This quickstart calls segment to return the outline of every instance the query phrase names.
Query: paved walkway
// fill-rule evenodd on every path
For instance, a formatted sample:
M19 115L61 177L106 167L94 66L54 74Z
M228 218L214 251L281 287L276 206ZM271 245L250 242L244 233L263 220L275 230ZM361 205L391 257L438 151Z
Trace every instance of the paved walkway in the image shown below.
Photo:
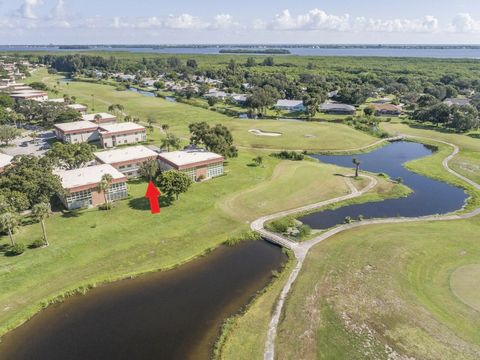
M361 190L357 190L347 177L346 180L351 192L347 195L309 205L296 209L281 212L259 218L251 223L251 229L257 232L270 241L292 250L296 256L297 262L282 290L278 299L269 325L266 343L265 342L264 357L265 360L273 360L275 352L275 340L282 310L287 296L301 269L307 254L312 247L338 233L351 229L367 225L382 224L404 223L426 221L447 221L465 219L471 218L480 214L480 207L468 213L462 214L438 215L410 218L391 218L366 220L338 226L319 235L311 240L301 243L294 242L278 234L272 233L264 229L264 224L268 221L297 213L316 209L324 206L360 196L374 188L377 184L377 179L367 175L362 175L370 180L369 184ZM430 138L404 135L392 139L397 140L403 138L409 138L426 139L448 145L453 148L453 152L447 157L443 161L442 165L448 172L463 180L480 191L480 185L473 181L459 174L450 168L448 164L459 152L458 146L447 142Z

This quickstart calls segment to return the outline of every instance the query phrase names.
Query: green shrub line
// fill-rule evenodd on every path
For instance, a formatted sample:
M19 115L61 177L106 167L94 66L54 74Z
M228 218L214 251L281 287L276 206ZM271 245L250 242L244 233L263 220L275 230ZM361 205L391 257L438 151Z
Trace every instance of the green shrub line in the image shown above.
M242 242L247 241L255 241L262 240L262 239L261 235L253 231L246 231L236 236L232 236L227 239L223 244L227 246L234 246Z
M220 359L225 345L232 333L234 329L238 326L238 322L260 298L260 297L268 292L278 282L284 279L285 276L288 275L296 260L292 251L282 247L282 251L287 255L287 260L281 266L279 270L273 270L270 282L262 289L257 292L246 305L235 314L226 319L220 329L219 334L214 346L212 353L212 358L216 360ZM276 304L279 295L276 296L274 304Z

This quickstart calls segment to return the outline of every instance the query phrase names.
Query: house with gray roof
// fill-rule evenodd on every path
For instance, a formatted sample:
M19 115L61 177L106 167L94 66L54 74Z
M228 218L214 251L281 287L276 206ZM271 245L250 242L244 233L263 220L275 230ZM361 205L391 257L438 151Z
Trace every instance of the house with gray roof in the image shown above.
M320 106L320 111L327 114L348 115L354 115L356 111L355 107L351 105L339 103L325 103L321 105Z

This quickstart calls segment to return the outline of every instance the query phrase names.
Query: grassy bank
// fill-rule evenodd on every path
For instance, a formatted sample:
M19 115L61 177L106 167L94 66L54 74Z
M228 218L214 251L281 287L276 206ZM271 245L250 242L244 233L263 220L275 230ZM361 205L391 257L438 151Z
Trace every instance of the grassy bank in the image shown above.
M480 244L476 241L480 223L478 218L455 222L384 225L363 227L334 236L312 249L287 301L283 320L280 325L276 348L279 359L385 359L397 353L397 358L448 359L476 359L480 353L480 314L451 291L450 276L456 269L468 264L480 264Z

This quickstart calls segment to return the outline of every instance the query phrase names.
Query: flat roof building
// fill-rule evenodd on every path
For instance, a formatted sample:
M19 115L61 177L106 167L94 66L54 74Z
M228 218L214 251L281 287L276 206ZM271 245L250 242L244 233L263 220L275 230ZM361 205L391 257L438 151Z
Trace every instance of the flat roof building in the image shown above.
M68 104L67 107L76 111L82 114L83 115L85 115L87 110L87 106L82 104Z
M97 162L103 164L109 164L130 178L137 177L139 176L139 167L145 162L151 160L156 160L158 156L158 153L144 146L138 146L128 147L112 150L97 152L94 154Z
M107 194L107 200L114 201L128 197L127 178L123 174L110 165L106 164L99 165L70 170L55 171L54 173L60 177L61 182L66 194L60 197L62 202L68 210L83 208L94 207L105 203L105 196L98 188L100 182L105 174L109 174L113 179Z
M93 113L91 114L87 114L82 116L83 120L88 121L94 122L100 124L116 123L116 117L113 115L106 113ZM95 118L98 114L100 117L98 121Z
M34 90L25 90L21 91L18 91L12 92L10 96L14 99L17 100L29 100L44 101L48 100L48 95L46 92Z
M172 169L184 172L191 177L192 181L199 181L222 175L224 172L223 161L224 163L224 157L214 153L202 150L184 150L182 151L166 152L158 154L161 170L168 170Z
M71 143L78 143L96 141L99 139L98 129L98 125L92 122L86 121L74 121L76 122L60 123L54 125L54 131L58 139L64 142Z
M100 141L103 147L106 148L115 147L119 145L134 144L141 142L146 141L146 128L138 124L131 122L122 122L124 123L119 123L100 125L98 129Z

